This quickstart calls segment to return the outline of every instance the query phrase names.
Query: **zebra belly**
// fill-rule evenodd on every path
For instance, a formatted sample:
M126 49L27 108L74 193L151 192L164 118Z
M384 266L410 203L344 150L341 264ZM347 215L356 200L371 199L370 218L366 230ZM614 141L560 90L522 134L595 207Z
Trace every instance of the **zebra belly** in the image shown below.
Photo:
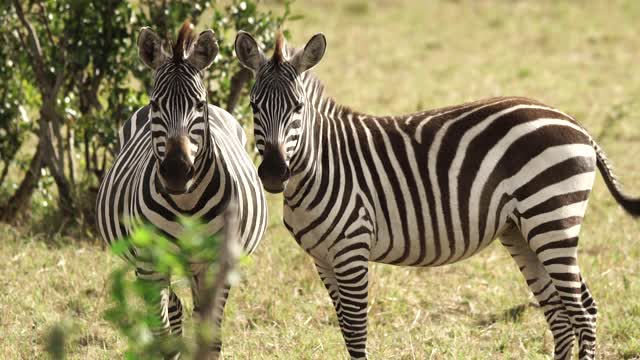
M312 224L314 217L308 217L309 214L299 210L293 211L285 206L284 213L284 219L287 224L293 224L290 230L292 235L303 249L315 259L331 261L333 253L333 245L341 241L362 242L367 242L370 250L370 261L392 265L421 267L442 265L459 261L479 252L491 243L507 225L507 219L506 214L500 223L498 231L493 231L474 243L458 239L459 245L449 238L438 239L416 231L409 232L407 236L390 236L387 225L379 221L374 225L375 218L368 219L365 207L354 209L352 216L338 216L339 221L337 225L332 222L333 218L327 218L325 222L318 224L311 229L298 224ZM391 224L395 230L401 229L402 225L398 224ZM370 230L366 236L361 236L366 230ZM349 234L359 234L355 238ZM407 223L416 223L407 219ZM471 245L464 246L464 242Z
M445 265L460 261L480 252L499 236L506 227L508 220L508 209L499 221L496 230L489 231L481 236L453 237L448 236L446 230L439 234L420 232L416 228L404 235L397 234L402 227L395 226L395 235L390 235L385 232L375 234L371 254L371 261L394 265L424 267ZM462 228L454 226L453 234L463 234Z

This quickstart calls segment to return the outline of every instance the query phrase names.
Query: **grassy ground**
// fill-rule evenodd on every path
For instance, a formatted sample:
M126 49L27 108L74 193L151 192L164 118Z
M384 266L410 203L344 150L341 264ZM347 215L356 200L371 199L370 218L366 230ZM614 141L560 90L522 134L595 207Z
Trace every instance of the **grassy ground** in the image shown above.
M328 51L317 71L335 98L356 109L378 114L400 113L463 102L493 95L523 95L536 98L572 114L588 128L606 150L627 190L640 195L640 165L635 154L640 153L640 41L636 27L640 14L640 1L554 2L470 1L308 1L298 1L293 8L306 18L290 25L294 44L300 45L314 33L322 31L328 36ZM529 305L532 299L520 275L505 250L496 243L478 256L454 265L439 268L419 269L374 265L372 269L369 348L372 359L548 358L553 344L540 310ZM75 244L72 239L57 239L56 245L28 231L1 226L0 260L0 359L40 357L46 328L64 318L74 325L67 352L74 359L111 359L122 353L123 341L101 317L108 304L105 295L106 273L120 263L97 245ZM230 297L224 330L226 359L346 359L346 354L330 302L310 262L281 225L281 197L271 195L271 224L260 248L244 269L245 278ZM640 223L623 214L598 178L581 237L580 264L600 308L598 349L601 359L640 358Z

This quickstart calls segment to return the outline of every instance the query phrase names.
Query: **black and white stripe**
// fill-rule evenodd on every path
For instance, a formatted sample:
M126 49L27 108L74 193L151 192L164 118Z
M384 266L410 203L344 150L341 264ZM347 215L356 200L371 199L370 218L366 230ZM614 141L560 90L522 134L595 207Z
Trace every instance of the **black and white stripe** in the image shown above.
M171 239L179 238L184 231L180 217L192 217L205 224L208 234L224 235L225 213L230 206L236 213L237 234L245 253L253 252L264 233L267 219L267 209L262 186L253 164L245 150L246 140L242 128L230 114L220 108L207 104L201 71L188 62L168 60L156 69L154 86L151 96L151 104L140 109L126 122L120 131L121 150L103 181L99 190L96 207L98 228L103 238L110 244L119 239L127 238L142 223L151 224L163 235ZM157 331L158 335L179 335L182 331L182 307L179 299L170 287L170 278L154 270L153 264L143 257L133 243L123 256L135 266L137 277L143 280L160 282L164 289L161 294L160 315L165 325ZM159 173L159 168L167 156L166 145L168 141L181 137L186 139L187 156L193 164L193 175L185 192L173 195L164 189ZM201 276L210 264L199 263L194 258L192 285L195 312L197 311ZM216 320L220 321L228 292L228 286L218 303ZM212 344L212 357L218 357L221 344ZM169 168L169 176L176 170Z
M615 198L630 213L640 216L640 200L626 197L616 185L604 155L586 131L569 115L533 100L514 97L496 98L404 116L369 116L339 105L324 95L322 84L306 70L318 62L307 59L306 67L299 66L309 50L322 54L324 39L313 38L304 49L289 56L284 52L270 60L252 58L252 53L262 54L248 34L241 32L236 40L236 51L242 63L256 72L256 81L251 93L255 113L256 137L263 150L264 185L275 163L267 150L282 152L280 157L291 174L284 184L284 222L296 240L311 256L334 304L348 351L353 359L366 359L368 275L368 261L407 266L436 266L452 263L476 254L498 237L510 252L543 310L555 340L555 358L571 359L574 336L578 338L580 359L594 359L595 343L596 306L577 265L578 236L597 165ZM288 130L293 124L298 124L293 133Z

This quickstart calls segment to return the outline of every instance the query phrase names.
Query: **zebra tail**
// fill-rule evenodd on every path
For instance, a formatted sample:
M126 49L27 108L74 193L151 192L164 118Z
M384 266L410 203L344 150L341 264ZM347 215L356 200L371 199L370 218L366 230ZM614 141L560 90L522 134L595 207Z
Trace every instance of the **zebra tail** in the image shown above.
M628 195L623 192L617 180L610 164L604 152L596 142L592 140L592 144L596 153L597 161L597 165L608 189L614 198L622 207L626 211L631 215L635 217L640 217L640 198L635 198Z

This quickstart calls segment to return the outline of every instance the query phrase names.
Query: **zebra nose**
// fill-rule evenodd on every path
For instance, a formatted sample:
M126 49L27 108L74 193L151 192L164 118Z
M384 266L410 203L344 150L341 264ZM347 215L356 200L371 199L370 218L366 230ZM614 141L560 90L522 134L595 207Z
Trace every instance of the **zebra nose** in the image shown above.
M173 157L163 160L160 164L160 173L163 177L176 176L183 177L189 179L193 176L195 170L193 164L186 160L178 157Z
M282 151L276 147L267 145L263 154L263 160L258 169L258 175L262 181L263 185L268 192L277 193L284 191L285 182L290 178L291 174Z
M290 171L284 162L270 161L264 160L258 168L258 173L259 177L263 180L270 179L268 180L273 180L278 179L280 182L284 182L288 180L290 176Z
M188 183L193 177L195 170L194 165L189 161L178 156L171 156L173 157L168 157L161 162L159 166L159 173L162 178L166 189L171 193L179 193L187 191L186 187Z
M168 168L167 161L162 161L161 163L160 161L159 171L160 175L164 177L166 177L167 176L169 172Z

